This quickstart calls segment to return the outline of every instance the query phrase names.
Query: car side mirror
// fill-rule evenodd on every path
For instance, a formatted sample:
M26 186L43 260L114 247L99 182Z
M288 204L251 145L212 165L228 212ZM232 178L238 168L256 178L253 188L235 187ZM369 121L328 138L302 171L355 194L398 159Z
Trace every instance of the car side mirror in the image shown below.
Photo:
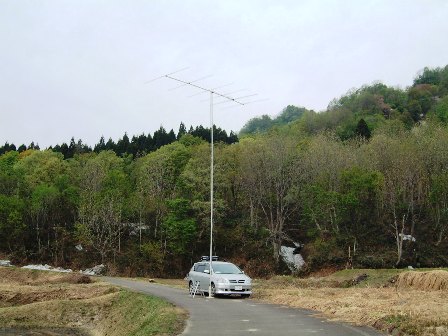
M211 272L207 269L205 269L204 272L205 273L209 274Z

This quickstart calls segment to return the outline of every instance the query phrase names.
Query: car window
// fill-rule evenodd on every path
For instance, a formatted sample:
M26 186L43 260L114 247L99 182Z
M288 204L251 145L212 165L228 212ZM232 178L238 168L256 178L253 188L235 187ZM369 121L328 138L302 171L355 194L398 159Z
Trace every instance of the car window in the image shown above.
M213 264L213 272L216 274L241 274L243 273L236 265L229 263L225 264Z
M200 264L196 266L195 269L196 272L204 272L205 268L205 265L204 264Z

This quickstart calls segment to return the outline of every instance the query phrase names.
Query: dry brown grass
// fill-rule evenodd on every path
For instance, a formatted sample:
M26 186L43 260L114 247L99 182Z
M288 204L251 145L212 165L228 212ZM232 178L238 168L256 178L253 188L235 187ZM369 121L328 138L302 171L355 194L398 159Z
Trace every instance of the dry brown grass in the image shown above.
M429 291L440 290L448 290L448 271L440 270L433 270L435 271L421 272L408 272L400 274L397 280L397 288L411 288L419 290Z
M38 286L44 284L49 284L68 283L72 284L85 283L89 283L93 282L92 278L79 273L63 273L23 269L19 269L12 267L0 267L0 284L13 285L29 285Z
M90 278L80 274L48 272L0 267L0 327L19 327L32 328L53 327L76 328L87 330L93 329L98 322L103 319L105 313L119 293L119 289L108 284L97 282L93 282Z
M331 319L350 322L359 325L369 325L387 331L399 330L410 335L448 335L448 291L440 290L425 291L401 286L387 287L367 287L335 288L338 286L318 287L316 278L311 280L301 279L290 280L285 277L279 287L279 279L263 281L258 281L254 291L254 298L269 302L320 311L326 317ZM434 273L425 274L421 272L417 275L410 276L410 271L399 276L401 283L409 277L415 280L411 283L416 285L418 278L421 283L427 284L423 288L433 289L435 283L442 283L441 281L427 280L433 279ZM323 278L322 283L328 285L328 281Z
M164 285L168 285L168 286L177 288L184 289L188 288L188 282L183 279L163 279L157 278L153 280L155 281L153 282Z
M106 283L98 281L91 281L89 277L78 274L69 274L0 267L0 336L2 328L9 328L13 330L22 330L29 329L47 332L52 335L68 335L74 332L78 335L110 336L139 335L177 335L183 328L183 324L186 318L186 313L160 299L140 294L128 292Z

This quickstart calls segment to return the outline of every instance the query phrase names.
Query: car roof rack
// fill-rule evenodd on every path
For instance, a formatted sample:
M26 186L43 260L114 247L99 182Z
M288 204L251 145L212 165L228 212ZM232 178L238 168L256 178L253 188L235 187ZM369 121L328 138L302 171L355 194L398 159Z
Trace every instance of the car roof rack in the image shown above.
M210 260L210 256L202 256L201 259L201 261L208 261ZM218 261L218 256L212 256L212 261Z

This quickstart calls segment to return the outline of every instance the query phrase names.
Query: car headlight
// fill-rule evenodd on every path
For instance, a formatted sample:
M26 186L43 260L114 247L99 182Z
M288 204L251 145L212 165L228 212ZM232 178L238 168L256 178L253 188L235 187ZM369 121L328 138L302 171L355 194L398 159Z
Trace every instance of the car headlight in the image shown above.
M229 283L228 280L229 279L223 278L218 278L214 281L216 281L216 283L221 284L225 284Z

